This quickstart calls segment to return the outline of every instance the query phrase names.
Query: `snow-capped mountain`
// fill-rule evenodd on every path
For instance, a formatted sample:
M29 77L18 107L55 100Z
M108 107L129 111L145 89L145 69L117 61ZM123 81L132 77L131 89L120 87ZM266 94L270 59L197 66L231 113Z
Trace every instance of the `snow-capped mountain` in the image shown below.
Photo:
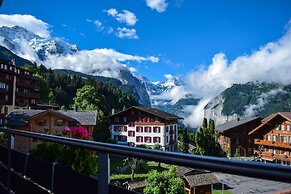
M65 59L65 57L69 55L69 59L76 58L72 60L78 61L76 69L70 69L77 71L80 65L86 66L87 72L85 73L92 75L99 75L109 77L116 78L122 82L123 86L119 86L126 93L131 92L134 96L138 98L140 104L147 106L151 106L150 99L145 86L140 80L133 76L127 68L117 64L116 60L111 60L107 55L100 52L89 51L85 52L79 51L76 45L72 45L60 38L56 37L51 37L43 38L24 28L19 26L9 27L4 26L0 28L0 45L1 45L24 58L31 60L34 62L39 62L45 64L53 64L53 68L58 68L56 65L58 61L60 64L73 62ZM92 61L89 59L93 57L97 58L101 55L105 60L109 60L114 66L110 68L106 67L102 64L103 60L99 65L96 61ZM80 58L90 55L91 56L83 60Z
M16 53L21 52L21 46L29 46L37 55L40 60L45 60L48 54L63 55L77 53L78 49L76 45L72 45L64 41L63 39L55 37L50 37L44 38L37 35L20 26L16 26L12 27L2 26L0 29L1 45ZM29 44L27 45L22 45L24 44Z

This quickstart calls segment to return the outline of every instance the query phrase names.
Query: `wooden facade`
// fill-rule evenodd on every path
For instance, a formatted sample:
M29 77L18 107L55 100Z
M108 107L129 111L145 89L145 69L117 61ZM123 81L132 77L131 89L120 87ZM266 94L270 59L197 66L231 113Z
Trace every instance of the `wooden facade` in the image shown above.
M255 156L259 157L266 161L278 163L286 165L291 165L291 112L278 112L280 113L273 114L262 120L262 124L249 133L249 135L254 135L258 137L255 141L255 144L257 148L254 152Z
M92 139L92 133L97 121L97 111L96 114L96 118L89 125L85 125L78 121L76 119L56 111L50 110L46 111L34 110L26 110L22 111L14 111L8 116L9 120L9 127L19 130L34 132L41 133L45 133L55 135L61 135L63 131L66 126L73 128L79 126L85 127L89 134L89 138ZM15 136L14 141L14 149L21 152L26 153L30 150L36 147L40 142L40 141L33 139L19 136ZM24 122L17 122L13 117L21 118L21 113L31 115L27 117L23 117ZM20 114L12 114L16 112Z
M218 131L220 135L218 141L221 146L228 155L229 156L238 156L240 157L253 156L253 152L256 148L256 145L254 143L256 136L257 135L251 134L253 135L248 135L248 133L258 126L260 125L261 118L257 117L241 119L234 120L216 127L216 131Z
M37 102L39 98L39 92L36 79L33 76L33 72L26 69L20 67L15 64L15 61L10 62L8 61L4 61L0 60L0 126L5 124L6 120L6 116L15 109L31 108L35 108Z

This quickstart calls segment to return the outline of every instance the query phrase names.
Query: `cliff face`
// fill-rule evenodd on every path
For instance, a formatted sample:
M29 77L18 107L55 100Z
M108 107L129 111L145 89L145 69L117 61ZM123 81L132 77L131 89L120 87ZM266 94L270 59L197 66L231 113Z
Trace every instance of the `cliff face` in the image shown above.
M216 124L220 124L240 117L249 117L256 116L265 117L273 113L278 112L291 111L291 85L284 85L276 83L268 83L250 82L245 84L235 84L231 87L224 90L221 94L214 98L205 106L204 111L204 116L208 118L213 118L216 122Z

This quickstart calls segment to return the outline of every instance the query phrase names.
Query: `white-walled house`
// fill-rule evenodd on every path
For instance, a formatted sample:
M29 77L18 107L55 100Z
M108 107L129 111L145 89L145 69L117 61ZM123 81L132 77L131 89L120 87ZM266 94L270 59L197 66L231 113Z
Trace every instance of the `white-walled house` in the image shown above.
M109 117L108 118L111 124L111 129L112 139L116 140L118 144L123 144L133 146L141 145L143 144L151 146L158 144L165 150L170 151L177 151L178 135L178 128L177 124L182 118L177 116L160 110L155 108L142 107L138 106L133 106L133 107L115 114Z

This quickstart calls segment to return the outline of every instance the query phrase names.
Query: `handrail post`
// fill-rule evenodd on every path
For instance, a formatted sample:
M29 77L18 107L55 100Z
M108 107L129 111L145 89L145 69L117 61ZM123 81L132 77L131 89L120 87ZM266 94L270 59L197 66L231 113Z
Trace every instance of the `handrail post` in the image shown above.
M110 174L110 166L109 153L101 152L99 152L98 157L98 194L108 194L109 192Z
M14 141L13 137L11 133L9 133L8 136L8 149L7 168L8 166L7 173L7 194L10 194L11 192L10 193L11 189L11 151L14 147Z

